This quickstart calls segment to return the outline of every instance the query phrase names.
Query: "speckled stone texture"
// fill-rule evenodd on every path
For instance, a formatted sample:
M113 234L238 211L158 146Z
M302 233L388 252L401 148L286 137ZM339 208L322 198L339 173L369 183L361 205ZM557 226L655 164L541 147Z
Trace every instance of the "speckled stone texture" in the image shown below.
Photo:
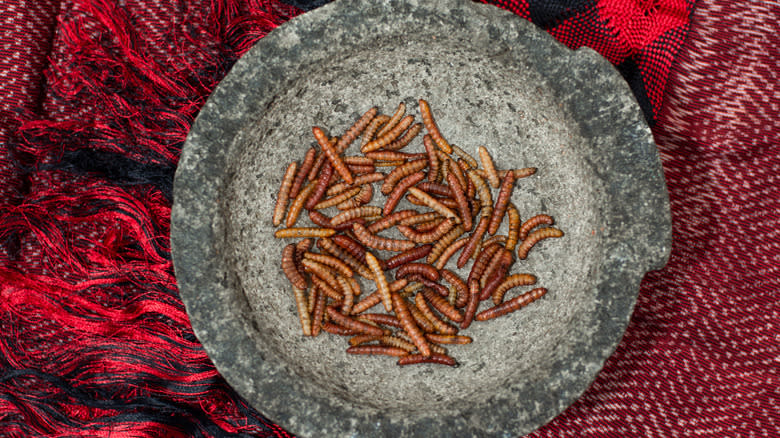
M458 436L518 436L538 428L566 408L587 388L619 341L629 320L643 274L666 263L671 241L668 199L655 144L627 85L607 61L587 49L572 52L529 23L495 7L457 0L432 2L340 0L295 19L272 32L237 63L206 104L188 136L176 176L172 229L173 256L180 289L195 331L220 372L239 393L272 420L300 436ZM474 155L478 145L486 145L501 168L535 166L539 173L520 182L512 198L523 218L543 212L553 215L566 237L536 247L527 260L516 263L513 272L532 272L549 292L545 298L510 316L473 325L466 332L475 343L449 348L460 367L435 366L397 367L392 358L348 356L346 339L325 334L315 339L302 337L291 290L279 266L284 241L274 239L271 214L282 175L290 160L300 160L314 142L310 127L316 124L337 135L372 105L390 114L401 100L419 120L416 102L421 97L428 99L443 135ZM408 148L422 150L420 138Z

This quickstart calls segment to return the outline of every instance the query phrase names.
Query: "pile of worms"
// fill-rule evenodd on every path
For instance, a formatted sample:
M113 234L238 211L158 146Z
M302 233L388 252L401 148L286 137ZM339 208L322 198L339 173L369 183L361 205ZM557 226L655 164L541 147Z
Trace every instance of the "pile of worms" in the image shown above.
M311 128L317 145L310 148L301 162L291 162L284 173L273 215L273 225L277 228L275 238L299 239L283 248L280 266L292 285L303 335L316 336L323 332L349 337L347 353L358 355L384 355L396 357L398 365L429 363L458 366L445 347L472 343L472 338L459 333L476 321L485 321L511 313L543 297L548 290L539 286L522 293L509 292L516 288L535 285L537 277L528 273L511 273L517 259L526 259L530 250L542 240L564 236L550 215L539 214L522 221L518 209L510 200L517 181L535 173L537 168L498 169L486 147L478 146L478 160L443 137L425 100L418 100L422 123L415 123L402 101L393 115L379 114L376 106L368 110L340 137L329 136L320 126ZM404 150L422 131L423 152L409 152ZM376 287L371 293L363 293L357 275ZM360 155L349 155L344 153L360 137ZM370 205L377 189L385 196L383 206ZM305 210L313 226L295 227ZM397 209L403 197L416 208ZM496 234L505 218L508 225L506 235ZM483 301L492 300L490 307L478 312ZM468 276L457 274L470 264ZM456 269L447 269L451 259ZM395 237L384 235L395 229Z

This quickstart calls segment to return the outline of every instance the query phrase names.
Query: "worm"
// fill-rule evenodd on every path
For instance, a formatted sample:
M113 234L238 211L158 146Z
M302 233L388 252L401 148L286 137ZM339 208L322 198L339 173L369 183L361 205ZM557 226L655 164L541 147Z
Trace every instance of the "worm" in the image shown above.
M505 244L507 240L507 236L505 235L494 235L487 239L483 240L483 244L486 248L489 244L490 245L495 243L500 244L505 246Z
M367 166L373 166L374 160L368 157L364 156L343 156L342 159L346 165Z
M433 332L436 330L433 324L414 303L410 303L408 307L413 319L417 325L420 329L422 333Z
M449 186L442 184L428 181L424 181L417 184L417 187L426 192L433 195L445 197L452 197L454 196Z
M376 167L373 163L370 165L356 165L348 164L346 165L350 172L355 176L369 174L376 172Z
M341 287L333 274L333 271L327 265L307 258L304 258L301 262L301 264L307 272L311 273L325 281L336 293L334 294L329 294L335 299L341 299L341 295L337 290Z
M303 334L306 336L312 336L311 316L307 309L307 302L304 288L299 288L294 286L293 289L296 305Z
M380 313L361 313L356 319L364 319L375 323L398 328L402 328L402 325L399 319L393 315L386 314Z
M416 292L424 287L424 286L421 282L413 281L407 284L398 294L404 297L411 296ZM405 278L401 280L406 280Z
M348 147L362 132L376 115L378 111L376 107L372 107L363 114L339 139L334 148L337 153L341 153L348 148Z
M328 321L322 323L322 330L334 335L346 336L350 336L357 335L355 331L350 329Z
M437 175L439 174L439 160L437 156L434 142L430 134L425 134L423 137L423 142L426 152L429 165L428 177L428 181L433 182L437 179Z
M403 349L407 352L415 351L416 347L413 343L399 337L391 335L387 335L380 338L379 339L380 344L394 347Z
M484 235L487 230L489 223L489 218L486 216L482 216L477 224L475 230L471 235L457 261L457 267L461 268L466 265L469 259L476 249L479 243L481 242Z
M327 189L326 194L329 196L333 196L353 187L362 185L369 184L385 179L385 174L380 172L373 172L375 173L366 174L358 176L351 185L344 182L334 184Z
M485 181L474 171L470 170L468 173L469 178L475 186L477 194L479 198L481 206L480 214L483 216L491 216L493 203L492 196L489 188Z
M370 141L372 140L380 125L389 121L390 117L386 115L382 114L378 115L371 120L363 132L361 144L361 149Z
M465 178L466 183L465 192L468 199L473 200L476 193L476 189L474 184L471 179L465 176L469 170L468 164L464 160L460 159L457 162L457 163L461 170Z
M432 265L436 260L449 245L453 242L465 232L462 225L458 224L453 228L438 241L434 245L432 249L427 258L427 262Z
M408 239L419 244L426 244L435 242L441 238L452 229L455 224L452 220L446 219L439 224L436 228L431 231L422 233L418 232L411 228L406 226L400 225L397 226L398 231Z
M379 345L360 345L356 346L351 346L347 348L346 352L350 354L371 355L385 355L397 357L402 357L408 355L408 351L401 348L391 346Z
M417 294L415 297L415 304L418 309L433 326L435 331L442 334L452 335L457 333L458 329L440 318L431 310L425 298L422 294Z
M326 199L321 201L315 205L314 204L313 210L318 210L330 207L335 206L357 195L361 191L361 187L354 187L345 191L344 191L339 194Z
M530 218L523 223L519 230L518 236L518 240L521 241L525 240L532 229L542 224L550 225L554 225L554 219L550 216L546 214L539 214Z
M422 354L409 354L398 359L397 365L403 366L427 363L446 365L453 367L457 367L458 365L457 361L453 358L445 354L435 353L430 354L432 355L426 356Z
M510 170L501 181L499 193L495 204L488 229L488 233L491 235L495 234L501 223L505 214L514 185L515 178L513 173Z
M408 161L420 159L426 157L426 154L422 153L409 153L394 151L379 150L379 151L366 152L365 156L370 158L376 161Z
M547 289L543 288L536 288L524 294L517 296L498 305L487 309L477 314L474 318L480 321L483 321L495 318L515 311L539 299L547 293Z
M316 186L314 182L309 182L294 199L289 208L286 219L285 225L288 227L292 227L296 222L305 204Z
M438 294L432 293L434 292L429 289L422 291L425 297L438 311L451 320L455 322L460 322L463 320L463 316L460 311L450 304L447 299Z
M432 249L433 245L429 244L418 246L400 253L390 258L385 261L385 268L389 270L405 264L422 258L428 255Z
M452 149L448 143L441 134L431 112L430 107L427 101L423 99L419 99L419 107L422 120L425 127L438 147L443 151L449 154L452 153Z
M366 254L366 261L374 276L374 280L377 286L377 288L381 296L384 308L387 312L391 312L393 309L393 305L391 297L391 292L385 275L376 257L372 253L368 252Z
M379 160L374 163L375 167L397 167L402 165L406 163L406 161L404 160L397 160L389 161Z
M417 224L411 227L414 231L422 233L431 231L443 223L444 221L449 219L441 217L437 217L437 218L423 223Z
M382 295L379 289L366 296L353 306L352 313L355 314L359 314L372 307L382 302ZM396 292L404 288L408 283L408 279L398 279L388 285L391 292Z
M356 208L348 210L343 211L338 214L331 219L331 223L335 226L352 219L360 217L367 217L380 216L382 212L381 208L374 206L361 206Z
M517 274L513 274L505 278L492 293L492 299L495 305L497 305L501 303L507 291L512 288L525 285L532 285L536 283L536 277L530 274L519 273Z
M439 273L432 265L421 263L409 262L399 267L396 273L396 278L402 278L412 274L418 274L432 281L437 281L440 277Z
M474 279L469 281L468 285L469 287L469 298L464 311L464 316L463 320L460 324L460 329L467 329L471 324L478 309L480 302L479 297L481 293L478 280Z
M447 246L442 253L435 262L434 267L440 270L443 269L446 264L453 255L467 244L469 239L467 236L463 238L459 239Z
M387 238L379 236L369 233L365 226L355 223L353 226L353 232L356 238L367 247L395 252L401 252L407 250L416 246L415 243L408 240L403 240Z
M431 196L431 198L443 206L449 209L458 209L457 200L450 198L439 198ZM422 201L411 194L407 194L406 199L411 203L415 205L423 206L427 206L426 202ZM456 216L457 220L461 221L460 217Z
M401 210L384 216L369 225L367 229L370 233L374 234L386 229L390 228L403 220L419 214L413 210Z
M516 180L518 179L527 177L536 173L537 169L534 167L528 167L524 168L510 169L502 170L498 170L497 174L499 178L503 178L508 171L511 170L515 176ZM481 177L486 178L488 174L482 169L476 169L476 171Z
M458 157L462 159L467 163L469 167L475 169L479 167L477 160L472 156L456 145L451 145L453 151Z
M503 247L499 245L499 250L496 251L494 256L490 260L480 278L480 282L483 289L487 280L494 275L493 274L498 268L501 264L506 263L505 257L506 257L507 250ZM509 253L510 260L511 262L511 253Z
M353 269L353 271L367 279L373 279L373 275L368 267L347 253L338 246L329 238L322 238L317 241L317 246L324 251L343 261Z
M511 252L507 250L502 250L501 258L501 262L495 270L488 276L483 276L486 280L483 288L480 293L480 301L484 300L492 296L494 292L503 281L512 264Z
M337 235L330 238L333 242L355 258L357 260L361 262L366 262L366 250L364 246L350 237L345 235ZM381 261L380 264L381 267Z
M367 343L372 342L379 340L382 337L380 336L364 334L358 334L349 339L348 343L352 346L356 346Z
M414 121L414 116L408 115L401 119L397 125L391 128L383 135L369 142L360 149L364 154L373 151L383 148L401 135Z
M342 314L348 315L351 313L354 303L355 293L352 284L347 277L337 276L337 280L343 292L343 297L342 306L340 310Z
M309 173L313 165L317 155L316 149L312 147L308 150L300 167L296 175L289 193L289 198L295 198L303 186L304 181L306 181Z
M376 133L376 137L381 137L391 129L396 126L404 115L406 110L406 106L404 102L400 102L396 110L385 125Z
M422 283L425 286L435 291L445 298L449 297L449 290L444 286L436 281L433 281L422 275L418 273L413 273L408 275L410 281Z
M344 297L337 289L333 287L322 277L317 275L312 275L312 283L317 286L320 292L326 296L338 302L342 302ZM336 281L334 277L331 276L331 281Z
M381 188L381 191L384 195L388 195L392 191L394 187L402 178L424 169L427 165L427 160L423 159L419 159L413 161L407 162L397 167L387 175Z
M334 226L331 221L331 218L320 212L315 210L311 210L308 215L310 219L314 224L324 228L330 228L334 229L338 231L348 230L352 228L352 224L356 222L360 223L365 224L365 219L361 218L356 218L352 220L347 221L338 225L339 226Z
M508 231L505 246L508 250L513 251L519 239L521 223L521 220L519 212L515 206L510 202L506 210L508 222Z
M541 240L549 238L559 238L564 235L563 231L553 227L545 227L532 232L522 242L517 249L518 258L525 259L531 248Z
M306 209L311 210L320 200L324 195L326 191L333 173L333 166L328 162L323 165L314 189L304 205Z
M472 279L479 281L487 266L490 261L497 251L501 249L501 246L497 244L493 244L484 247L480 254L475 261L473 265L466 283L470 283Z
M424 336L430 341L440 344L459 345L463 345L471 343L473 341L471 337L462 335L454 335L431 333L426 333Z
M313 313L315 306L317 298L318 293L318 287L314 283L308 295L307 300L307 310L311 316L312 312Z
M392 306L395 311L395 313L401 322L405 331L410 337L422 356L431 356L431 351L430 346L424 337L422 332L413 318L405 299L396 293L392 293Z
M296 238L315 237L313 238L322 237L329 237L335 234L336 230L327 228L301 227L295 228L286 228L277 230L274 234L276 238Z
M372 325L362 322L340 313L337 309L332 306L327 306L327 313L332 321L340 325L356 332L361 333L378 336L385 335L382 329Z
M418 213L414 211L415 214L408 217L402 219L397 222L399 226L400 225L408 226L422 223L430 221L435 219L441 217L439 213L435 212Z
M410 143L419 133L422 130L423 126L421 123L415 123L399 138L393 141L389 144L384 147L383 150L398 150L402 149Z
M391 214L393 210L407 190L422 180L425 175L422 171L418 171L401 179L388 195L386 202L381 213L385 216Z
M459 308L465 306L468 300L469 292L468 287L464 281L455 273L447 269L443 269L439 271L441 276L454 287L457 292L455 306Z
M409 187L408 192L417 198L430 208L445 217L452 218L457 223L461 222L460 218L450 209L425 192L415 187Z
M498 175L493 161L487 149L483 146L478 146L478 155L486 175L488 181L493 188L498 188L500 183Z
M360 190L355 196L340 203L335 206L339 209L343 211L359 207L368 203L372 200L373 196L373 189L372 185L367 184L360 186Z
M317 155L308 175L308 181L314 181L319 174L322 167L327 160L326 156L325 156L324 152ZM331 139L330 141L334 146L338 139Z
M297 167L298 162L292 162L287 168L283 177L281 185L277 195L277 198L273 214L272 222L274 226L279 226L285 215L285 211L289 200L289 194L292 187L293 181Z
M326 254L320 254L309 252L304 253L304 258L317 262L332 268L340 274L346 277L353 277L353 272L349 266L345 263L337 258Z
M323 132L321 128L315 126L312 129L315 138L328 159L335 170L348 184L352 184L355 179L341 158L339 154L329 142L327 135Z
M454 174L464 191L465 192L468 183L468 179L463 172L460 166L451 158L442 153L445 157L446 162L448 162L449 166L450 172Z
M314 307L312 314L312 326L311 333L315 338L319 334L322 327L323 317L325 313L326 295L319 291L319 287L315 288L318 292L316 296Z
M473 225L470 207L463 188L457 178L453 173L447 174L447 180L456 200L459 213L463 224L464 230L470 231Z
M306 289L307 285L307 282L305 278L298 270L295 263L294 256L296 248L296 244L290 244L286 245L282 252L282 259L281 266L284 273L295 288L302 289Z

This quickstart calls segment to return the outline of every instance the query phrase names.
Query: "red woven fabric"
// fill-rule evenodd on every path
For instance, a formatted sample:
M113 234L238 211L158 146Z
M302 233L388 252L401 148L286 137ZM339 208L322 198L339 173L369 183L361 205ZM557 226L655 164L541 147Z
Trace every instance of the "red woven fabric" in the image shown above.
M247 404L221 379L193 334L175 286L168 239L172 176L183 140L199 108L235 60L260 37L301 10L274 0L215 0L196 2L152 0L6 0L0 13L0 259L0 436L289 436ZM777 40L778 4L759 0L735 3L719 0L686 1L680 0L495 1L541 26L570 47L592 46L616 65L630 83L654 128L670 192L675 239L668 267L646 275L628 332L590 389L566 411L531 437L771 437L780 430L777 374L780 273L780 181Z

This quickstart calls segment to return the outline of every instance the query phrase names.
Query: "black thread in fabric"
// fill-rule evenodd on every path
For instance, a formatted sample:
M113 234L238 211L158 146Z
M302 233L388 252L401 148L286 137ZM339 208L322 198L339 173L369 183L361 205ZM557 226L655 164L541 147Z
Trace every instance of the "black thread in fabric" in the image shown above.
M595 7L596 0L528 0L530 20L537 25L545 29L550 29L555 27L562 21L577 14L591 9Z
M651 127L655 124L655 119L653 115L652 106L639 68L635 61L631 58L627 58L624 62L616 66L617 69L628 83L642 111L649 126Z

